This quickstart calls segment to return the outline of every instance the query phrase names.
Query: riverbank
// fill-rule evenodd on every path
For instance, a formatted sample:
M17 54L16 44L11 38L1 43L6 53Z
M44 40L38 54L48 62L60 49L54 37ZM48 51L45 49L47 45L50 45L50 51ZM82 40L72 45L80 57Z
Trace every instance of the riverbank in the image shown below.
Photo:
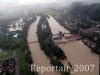
M47 66L45 67L50 66L51 67L50 61L41 49L39 43L37 42L35 43L34 43L29 44L29 47L31 52L32 60L34 61L33 65L38 66ZM31 25L28 31L28 38L27 36L28 43L36 41L38 41L37 34L36 35L37 29L37 27L40 17L38 16L36 21L32 24ZM48 72L45 72L42 74L39 72L37 73L40 75L60 75L60 74L54 71L55 72L50 72L52 71Z
M62 49L67 57L68 57L68 59L71 63L74 69L75 69L75 65L74 67L75 63L77 65L82 65L80 64L87 65L85 64L91 65L92 63L95 67L94 66L94 71L90 72L91 71L85 72L79 72L81 71L73 73L76 75L99 75L99 56L91 52L90 48L88 48L85 44L84 45L82 41L72 41L70 42L69 42L65 44L61 44L57 45L61 48L62 48ZM52 34L58 34L59 31L66 32L70 32L63 27L51 16L50 15L50 19L48 19L49 24L51 29ZM68 65L68 61L63 61L62 60L63 64Z

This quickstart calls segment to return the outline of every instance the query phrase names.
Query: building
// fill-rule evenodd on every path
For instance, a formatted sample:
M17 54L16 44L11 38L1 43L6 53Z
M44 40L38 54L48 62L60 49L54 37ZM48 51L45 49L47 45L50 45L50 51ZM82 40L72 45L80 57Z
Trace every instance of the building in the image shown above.
M80 36L76 35L68 35L64 37L66 38L64 39L67 39L69 41L76 40L80 39Z
M69 41L63 37L61 37L57 35L55 36L53 36L52 40L53 40L55 44L66 43Z
M91 48L95 48L96 47L96 43L90 40L86 39L83 40L83 41L85 44Z
M59 32L59 34L55 35L53 35L52 40L55 41L53 42L57 44L62 43L68 43L66 42L76 40L80 39L80 36L76 35L71 35L70 33L66 34L66 33Z

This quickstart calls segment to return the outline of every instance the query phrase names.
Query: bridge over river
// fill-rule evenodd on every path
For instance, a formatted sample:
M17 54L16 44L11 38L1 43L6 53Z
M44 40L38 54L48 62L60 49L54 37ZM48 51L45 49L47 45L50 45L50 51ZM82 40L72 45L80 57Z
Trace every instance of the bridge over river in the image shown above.
M47 66L52 67L52 65L50 63L49 57L48 59L47 57L41 49L39 43L36 41L38 40L36 32L37 31L37 27L40 17L37 17L37 20L32 24L31 25L28 32L28 36L27 41L28 39L29 47L31 52L34 65L38 66L42 67L40 66L45 67L49 67ZM55 71L51 72L53 71L47 72L48 71L44 72L45 73L41 74L41 72L37 72L40 74L38 75L59 75L61 74Z
M86 72L82 71L84 72L80 72L80 71L72 73L71 75L99 75L99 56L91 52L91 49L86 46L82 41L71 41L65 44L63 42L62 44L58 44L58 46L62 48L62 49L65 53L66 57L67 55L68 60L65 60L61 62L66 66L68 66L68 62L72 62L71 63L74 69L77 68L73 65L77 64L75 65L82 65L80 64L87 65L85 64L90 65L92 65L90 64L94 65L94 68L92 72L90 71ZM50 61L44 53L40 48L40 46L37 40L38 40L37 37L36 30L37 32L37 25L39 21L40 17L37 17L37 19L30 27L28 33L28 37L27 39L29 43L29 47L32 54L32 58L34 62L34 65L39 66L48 66L52 67L52 64L51 66ZM52 33L54 34L58 34L59 30L60 31L67 33L71 33L67 30L63 28L65 27L62 27L51 15L49 20L48 18L48 20ZM41 74L39 71L39 75L56 75L60 75L60 73L53 71L55 72L46 72L43 74Z

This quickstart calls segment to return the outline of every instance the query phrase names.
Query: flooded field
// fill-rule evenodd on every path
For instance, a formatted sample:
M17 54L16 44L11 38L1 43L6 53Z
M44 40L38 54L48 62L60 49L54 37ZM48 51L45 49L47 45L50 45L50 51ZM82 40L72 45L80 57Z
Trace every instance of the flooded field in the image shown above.
M40 46L38 42L37 43L29 44L29 47L31 51L32 55L32 57L34 65L39 66L44 66L42 67L46 66L45 67L49 66L52 67L50 63L49 57L48 59L47 57L44 53L40 48ZM37 19L30 27L28 33L28 38L27 39L29 43L31 42L38 41L37 34L36 33L37 29L37 25L39 21L40 17L37 17ZM60 75L61 74L55 71L52 72L52 71L49 72L45 72L42 74L39 72L39 75Z
M62 48L62 49L65 53L65 54L68 58L68 60L62 61L64 65L65 63L66 67L68 65L68 61L70 61L73 66L73 67L75 71L76 67L75 65L81 66L80 65L86 66L84 65L89 65L89 68L91 68L90 65L94 65L94 68L92 72L91 71L85 72L86 71L81 72L78 68L78 71L74 73L70 74L73 75L99 75L99 56L91 52L91 49L86 46L82 41L76 41L78 40L74 41L71 41L65 44L66 43L58 44L58 46ZM51 16L50 15L50 19L48 19L51 30L53 34L58 34L60 30L61 31L67 33L71 33L63 27Z

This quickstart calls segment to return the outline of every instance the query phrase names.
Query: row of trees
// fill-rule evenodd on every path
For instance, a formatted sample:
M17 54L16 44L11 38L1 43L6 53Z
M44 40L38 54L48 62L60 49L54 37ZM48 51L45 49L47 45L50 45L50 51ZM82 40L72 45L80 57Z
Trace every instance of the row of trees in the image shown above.
M22 36L23 36L24 41L26 41L25 45L23 46L25 48L23 50L24 53L25 53L25 59L27 63L27 66L26 69L23 69L23 71L21 70L22 72L21 72L21 75L38 75L38 73L34 71L34 72L31 72L31 67L30 64L33 64L33 61L31 56L31 53L29 49L29 46L28 46L27 36L28 36L28 30L30 26L32 23L35 22L37 18L36 18L36 16L31 15L31 19L29 20L28 19L23 20L25 21L25 24L22 30ZM25 71L26 70L26 71Z
M60 58L62 60L67 59L67 58L62 50L62 49L55 45L53 41L52 40L52 35L51 30L48 23L47 18L46 16L42 16L38 24L37 29L37 34L38 38L41 48L44 52L50 59L52 65L55 66L59 67L63 67L65 66L61 63ZM63 74L61 75L66 75L64 74L69 75L69 72L65 71L67 72L61 71L60 72ZM45 29L42 27L46 25ZM59 72L60 69L58 68L57 68Z
M66 57L64 53L61 49L62 48L60 48L54 44L54 42L52 40L52 36L51 29L50 28L47 20L46 17L42 17L39 22L38 27L37 33L38 35L38 39L42 50L44 50L45 54L49 56L50 57L54 56L58 59L66 59ZM43 31L42 25L46 25L47 28L44 30Z
M31 16L31 19L29 21L27 17L27 19L24 19L25 24L22 30L23 32L23 34L26 38L28 35L28 30L30 26L30 24L34 22L34 20L35 22L37 18L35 17L37 16Z

